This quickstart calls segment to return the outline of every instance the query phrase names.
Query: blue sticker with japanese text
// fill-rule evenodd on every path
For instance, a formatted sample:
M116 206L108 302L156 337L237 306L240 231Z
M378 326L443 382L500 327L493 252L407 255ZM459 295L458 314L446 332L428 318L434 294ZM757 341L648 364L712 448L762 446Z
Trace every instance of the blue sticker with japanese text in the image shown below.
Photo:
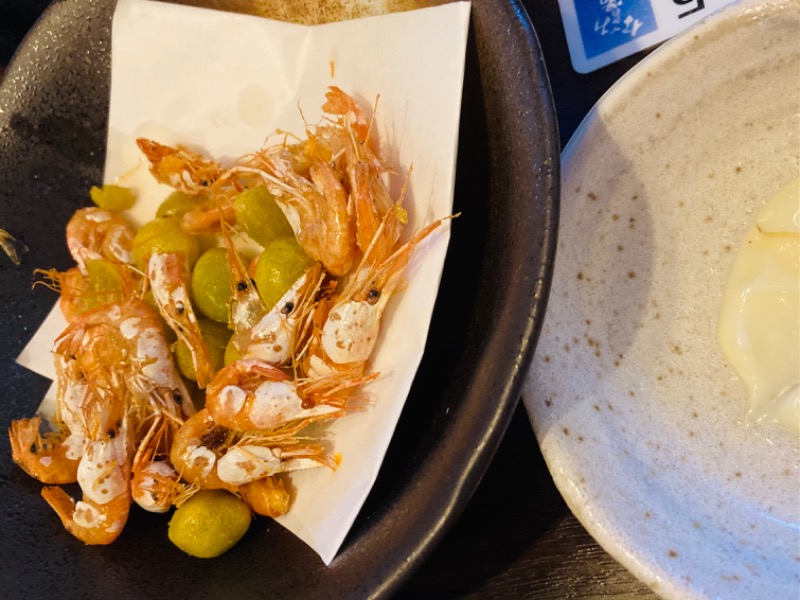
M724 6L736 0L558 0L567 39L571 60L576 72L587 73L661 42L675 35Z
M587 58L592 58L619 46L638 36L653 32L657 26L650 0L575 0L579 25Z

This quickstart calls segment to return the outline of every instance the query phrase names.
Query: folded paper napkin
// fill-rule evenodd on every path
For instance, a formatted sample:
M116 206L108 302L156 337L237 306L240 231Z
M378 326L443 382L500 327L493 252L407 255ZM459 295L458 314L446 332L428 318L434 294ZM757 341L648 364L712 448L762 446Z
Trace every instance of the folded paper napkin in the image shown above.
M144 0L119 0L114 18L112 37L112 77L105 181L132 187L140 198L129 216L139 224L153 217L158 203L172 190L154 182L134 141L142 136L168 144L183 144L225 161L262 148L277 129L304 136L304 122L318 123L327 86L336 85L355 98L370 112L379 96L375 121L382 154L398 174L389 189L398 193L408 167L414 164L407 199L410 231L452 212L459 117L470 4L465 2L315 26L300 25L245 15ZM411 262L407 286L390 301L371 368L383 374L366 389L375 402L370 409L333 422L326 431L343 462L335 472L324 468L292 474L296 497L289 513L277 520L311 546L328 565L341 545L374 482L422 356L450 233L444 227ZM53 379L52 342L65 325L59 310L55 309L17 360L21 364ZM52 388L39 413L52 413Z

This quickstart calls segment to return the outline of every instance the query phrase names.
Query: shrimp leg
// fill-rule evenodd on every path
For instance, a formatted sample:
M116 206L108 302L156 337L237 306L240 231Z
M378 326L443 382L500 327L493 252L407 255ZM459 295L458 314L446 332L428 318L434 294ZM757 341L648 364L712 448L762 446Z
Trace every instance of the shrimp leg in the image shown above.
M173 422L159 414L154 420L141 442L132 463L131 494L133 500L142 508L150 512L159 513L165 512L176 502L178 497L184 492L186 486L180 482L180 478L168 460L155 460L156 454L168 452L171 439L164 443L164 438L171 438Z

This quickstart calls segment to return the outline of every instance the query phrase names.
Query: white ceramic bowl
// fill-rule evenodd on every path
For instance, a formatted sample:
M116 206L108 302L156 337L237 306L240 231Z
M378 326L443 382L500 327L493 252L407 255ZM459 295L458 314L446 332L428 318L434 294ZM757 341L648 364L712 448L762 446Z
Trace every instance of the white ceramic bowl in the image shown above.
M716 327L723 289L734 255L757 210L783 185L800 174L800 2L793 0L737 2L659 48L619 81L596 105L562 154L562 209L555 272L546 319L524 393L525 404L554 480L574 513L605 549L655 591L667 598L797 598L800 582L800 472L797 435L782 430L747 424L745 390L717 346Z

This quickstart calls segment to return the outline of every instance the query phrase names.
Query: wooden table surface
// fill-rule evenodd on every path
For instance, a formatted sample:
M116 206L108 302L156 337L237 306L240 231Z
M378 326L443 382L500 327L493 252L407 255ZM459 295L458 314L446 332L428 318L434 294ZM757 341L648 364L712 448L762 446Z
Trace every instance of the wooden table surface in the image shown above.
M434 598L487 599L656 599L656 595L633 577L598 545L569 511L555 486L540 452L525 411L520 403L494 460L463 514L439 546L396 595L400 599ZM579 75L571 67L557 0L525 0L524 4L542 45L557 109L562 144L566 143L582 119L603 92L642 57L642 53L588 75ZM0 76L13 48L47 2L43 0L30 0L23 9L18 2L6 7L5 0L0 0Z

